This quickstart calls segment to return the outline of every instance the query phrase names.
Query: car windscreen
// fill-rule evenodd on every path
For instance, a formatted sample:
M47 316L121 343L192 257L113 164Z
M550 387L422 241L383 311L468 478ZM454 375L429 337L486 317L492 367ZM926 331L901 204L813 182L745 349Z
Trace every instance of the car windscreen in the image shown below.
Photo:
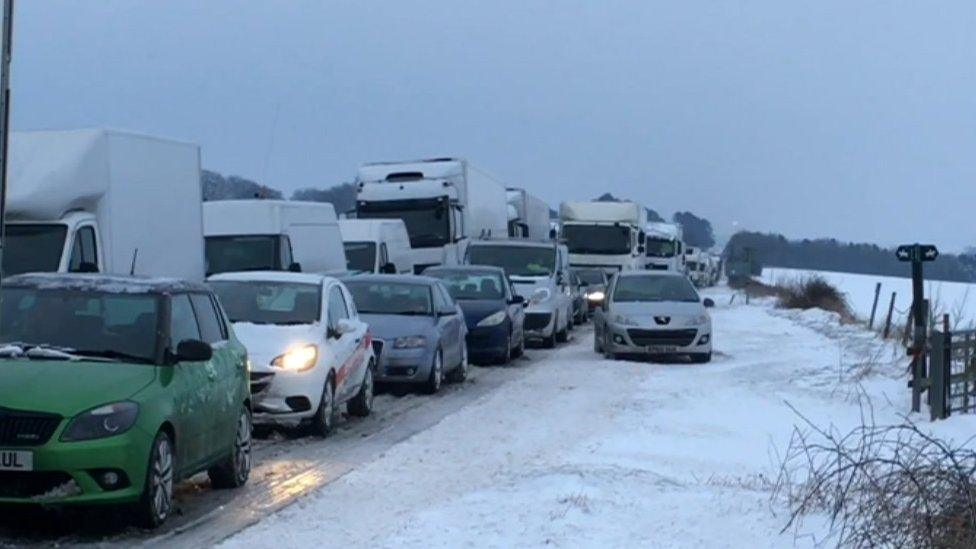
M555 249L551 247L488 245L473 245L468 247L468 264L475 265L485 265L503 268L508 276L548 276L555 271Z
M271 281L230 281L211 281L210 285L218 296L231 322L246 322L258 324L274 324L283 325L310 324L319 320L322 300L321 284Z
M376 244L372 242L345 242L344 247L347 263L347 270L351 271L374 272L376 253Z
M62 224L6 224L3 249L3 270L5 275L12 275L31 272L54 272L58 271L67 232L67 226Z
M450 236L449 211L444 201L437 199L424 199L422 200L404 200L373 202L361 202L357 207L357 217L363 219L402 219L406 226L412 248L420 248L439 247L450 242Z
M238 236L213 236L205 238L205 252L208 274L215 274L229 272L264 270L281 270L280 257L280 237L276 235L242 235Z
M506 282L498 272L484 271L457 271L437 269L425 272L425 275L440 279L447 288L451 296L456 300L499 300L504 299L505 294L503 289Z
M0 346L27 348L38 346L75 355L117 359L129 362L152 363L156 362L161 297L153 294L130 294L89 291L11 287L3 289L3 298L0 302Z
M567 224L562 227L562 235L566 242L570 253L582 254L613 255L631 253L631 238L630 229L626 226L604 225L583 225Z
M393 281L369 281L349 280L345 282L353 296L356 307L360 314L391 314L414 315L432 315L432 301L431 290L428 285Z
M612 298L613 302L659 302L664 301L697 302L699 297L693 285L683 276L661 276L646 275L642 276L621 276L615 286Z
M596 269L580 269L575 271L578 277L583 281L591 285L603 285L606 281L606 275L602 270Z
M645 244L646 250L646 255L649 257L659 257L664 258L676 256L677 249L675 241L666 239L648 237Z

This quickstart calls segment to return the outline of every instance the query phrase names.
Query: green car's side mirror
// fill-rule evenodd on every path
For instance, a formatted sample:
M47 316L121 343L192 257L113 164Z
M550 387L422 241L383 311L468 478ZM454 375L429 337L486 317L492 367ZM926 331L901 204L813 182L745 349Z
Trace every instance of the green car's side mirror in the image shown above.
M213 350L210 344L200 340L192 339L187 339L182 341L177 345L176 358L179 361L199 362L211 360L213 354Z

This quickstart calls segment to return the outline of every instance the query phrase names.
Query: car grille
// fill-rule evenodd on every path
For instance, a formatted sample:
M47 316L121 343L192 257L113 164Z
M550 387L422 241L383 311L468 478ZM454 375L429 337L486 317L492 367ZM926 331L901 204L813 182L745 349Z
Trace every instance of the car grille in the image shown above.
M649 265L649 270L653 270L666 271L668 270L668 265L664 264L653 264Z
M62 420L60 415L35 412L20 411L0 408L0 446L34 446L46 444Z
M57 471L33 471L29 472L15 471L0 471L0 498L32 498L47 494L69 483L74 483L73 479L68 473Z
M628 335L635 345L644 346L658 345L669 346L688 346L693 342L697 334L697 329L667 330L629 329L627 331Z
M526 313L525 317L524 326L524 330L539 330L544 328L550 323L551 313Z
M252 395L259 395L269 387L275 374L272 372L250 372L250 386Z

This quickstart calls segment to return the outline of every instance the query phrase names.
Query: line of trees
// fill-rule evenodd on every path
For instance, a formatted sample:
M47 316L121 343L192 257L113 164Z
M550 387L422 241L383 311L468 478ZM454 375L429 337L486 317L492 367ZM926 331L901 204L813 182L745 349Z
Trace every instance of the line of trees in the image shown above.
M725 249L726 256L732 253L741 253L744 248L752 248L759 263L764 266L857 273L887 276L906 276L909 272L908 265L897 260L893 249L880 247L874 244L841 242L835 239L814 239L790 240L779 234L742 231L732 236ZM935 261L925 265L926 278L941 280L965 282L976 282L976 255L966 254L943 254Z

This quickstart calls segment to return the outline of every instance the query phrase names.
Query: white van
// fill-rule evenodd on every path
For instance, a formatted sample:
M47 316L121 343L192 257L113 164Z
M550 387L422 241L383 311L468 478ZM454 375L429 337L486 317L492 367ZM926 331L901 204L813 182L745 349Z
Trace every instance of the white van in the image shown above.
M207 270L208 275L225 272L248 271L301 271L315 273L340 273L346 271L346 260L337 218L333 206L328 203L278 200L228 200L205 202L203 208L203 221Z
M392 274L413 274L414 266L409 237L405 223L400 219L340 219L339 224L347 261L346 269L353 272L385 273Z
M160 276L202 281L204 276L200 173L200 150L196 144L125 131L104 129L82 129L12 132L10 139L8 199L3 256L4 273L9 275L30 272L90 272Z

